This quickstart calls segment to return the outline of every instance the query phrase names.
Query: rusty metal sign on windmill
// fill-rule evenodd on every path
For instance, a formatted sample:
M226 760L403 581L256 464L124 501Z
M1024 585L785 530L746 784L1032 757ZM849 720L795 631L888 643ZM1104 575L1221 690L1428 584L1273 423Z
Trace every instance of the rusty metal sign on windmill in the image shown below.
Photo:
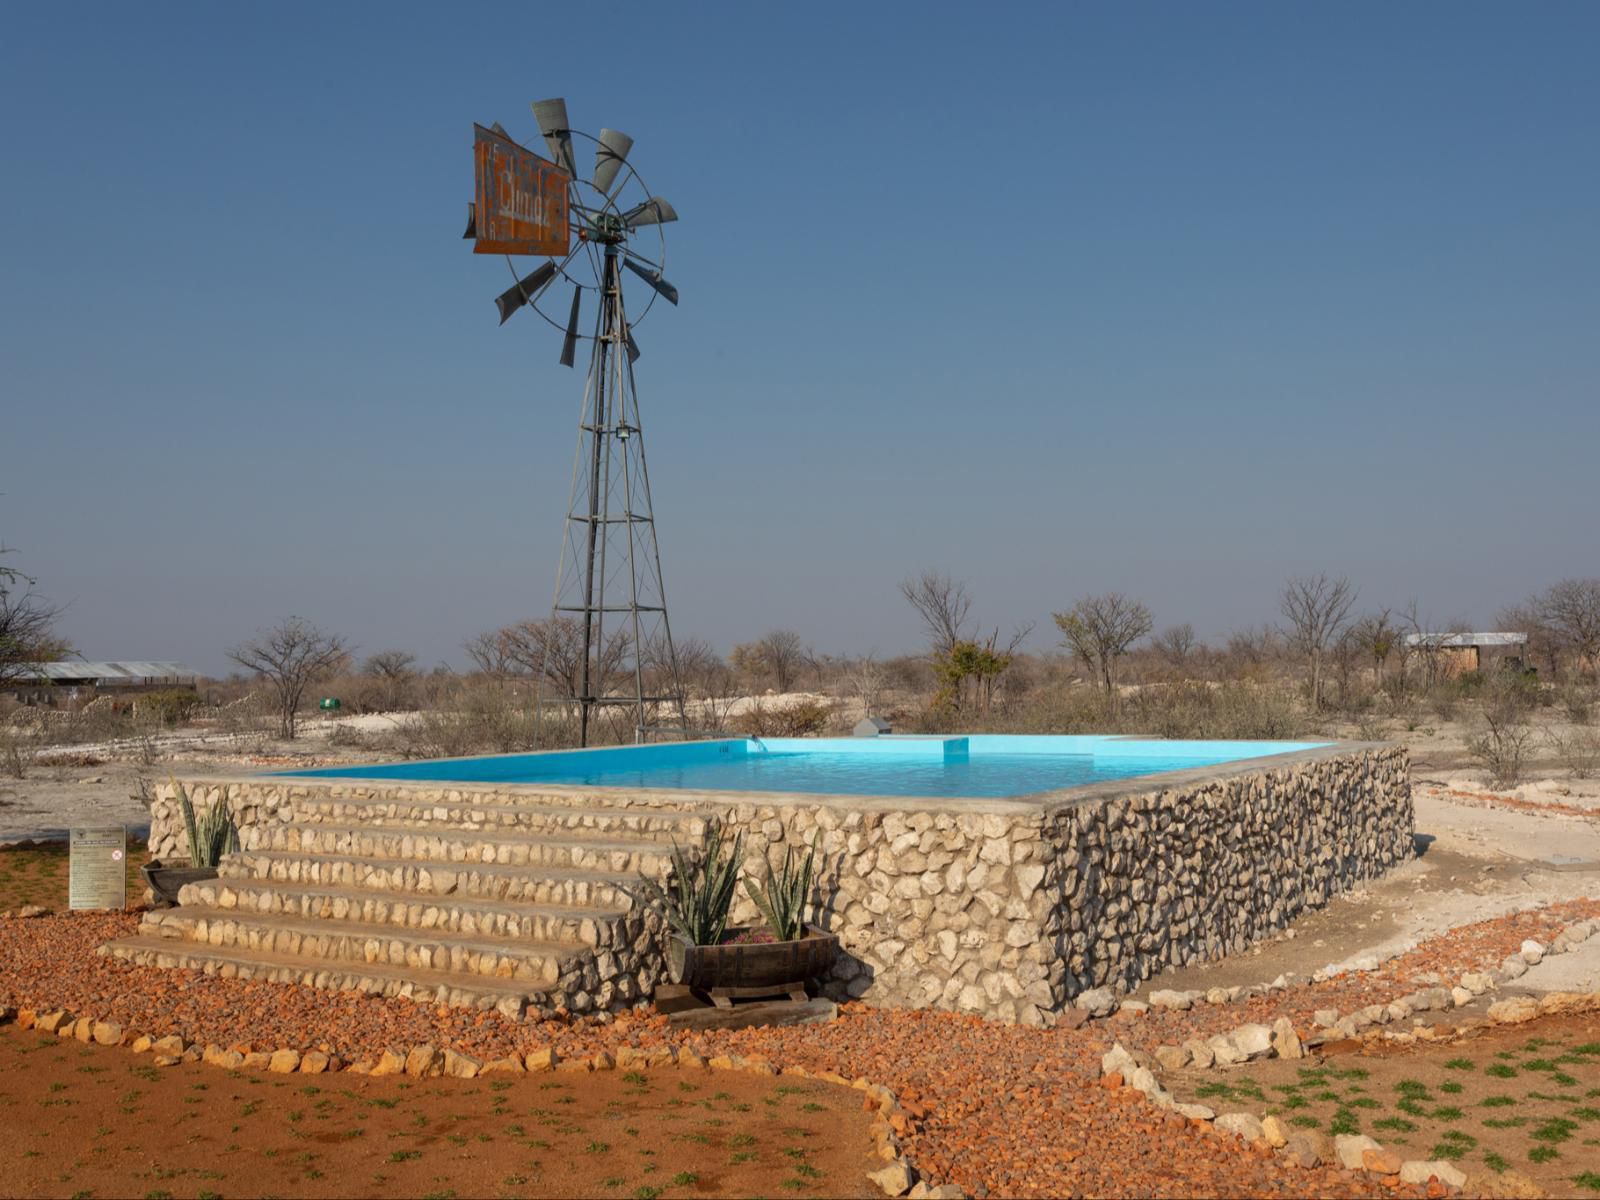
M664 278L665 224L678 219L671 204L650 192L629 157L633 139L610 128L592 136L570 127L564 99L533 102L533 114L551 156L548 160L514 141L500 125L475 126L476 200L470 205L467 232L475 253L504 255L514 283L495 300L502 324L525 307L563 334L559 362L573 367L579 341L590 343L577 450L547 647L569 634L575 665L570 693L551 700L577 716L580 745L589 745L600 714L611 718L613 736L630 732L634 741L686 733L683 698L665 598L633 368L641 354L634 331L659 297L677 305L678 291ZM594 165L587 177L580 176L577 154L593 147ZM513 256L546 258L531 271L521 275ZM630 300L624 283L630 279L639 295Z

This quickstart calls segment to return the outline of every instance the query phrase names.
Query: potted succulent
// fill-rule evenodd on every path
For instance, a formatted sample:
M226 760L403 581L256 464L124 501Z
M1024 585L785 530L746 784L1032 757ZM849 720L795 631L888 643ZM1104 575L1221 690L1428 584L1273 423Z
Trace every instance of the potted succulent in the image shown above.
M237 825L228 810L225 799L219 797L208 810L198 816L185 788L173 779L185 824L190 850L190 860L187 866L155 860L142 866L141 872L158 908L179 905L179 893L185 884L217 877L219 860L224 854L237 852L239 848Z
M767 862L763 886L746 879L744 887L766 922L763 926L729 926L727 922L743 857L743 832L734 837L730 851L721 821L708 821L699 855L691 857L674 844L670 890L647 878L644 884L672 927L667 952L672 981L709 996L718 1006L730 1005L732 998L784 994L795 1000L806 999L805 982L827 973L838 953L838 937L804 923L817 857L816 837L802 855L794 846L786 847L782 868L776 872Z

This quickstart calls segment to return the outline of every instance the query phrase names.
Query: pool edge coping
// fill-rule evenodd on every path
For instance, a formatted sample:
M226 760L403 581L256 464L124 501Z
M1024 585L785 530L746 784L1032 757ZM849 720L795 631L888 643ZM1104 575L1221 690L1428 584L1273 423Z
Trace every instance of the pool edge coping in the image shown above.
M1069 808L1130 796L1199 787L1222 780L1292 768L1305 763L1360 754L1406 749L1398 742L1334 741L1311 748L1101 782L1014 797L958 797L681 789L659 789L597 785L394 779L354 776L319 776L282 772L191 777L200 786L234 785L332 788L337 786L503 793L534 800L542 796L569 801L578 798L630 800L683 805L750 805L775 808L807 805L832 808L892 811L913 807L923 810L988 814L1055 814ZM453 756L456 761L502 756ZM444 763L453 759L417 760Z

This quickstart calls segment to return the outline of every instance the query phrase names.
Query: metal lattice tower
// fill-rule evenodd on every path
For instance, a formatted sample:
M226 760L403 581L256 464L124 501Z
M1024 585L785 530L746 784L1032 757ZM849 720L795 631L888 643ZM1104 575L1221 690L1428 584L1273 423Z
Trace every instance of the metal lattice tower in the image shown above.
M576 712L581 745L589 745L597 719L607 720L612 735L637 741L686 733L686 713L666 602L634 370L640 352L633 330L658 297L677 305L678 291L661 276L666 252L663 225L678 218L670 203L650 193L627 158L633 139L608 129L595 138L569 129L564 100L537 101L532 108L554 161L548 163L513 143L500 127L480 131L480 140L527 177L521 191L496 159L493 199L485 201L484 156L480 153L480 189L467 234L485 245L483 206L492 202L509 221L546 219L545 240L525 243L561 250L520 280L497 299L502 322L525 305L565 332L560 362L572 367L580 338L591 341L571 488L541 681L541 703ZM565 322L558 324L539 304L560 279L573 284ZM595 168L588 179L579 179L573 149L574 135L595 143ZM624 281L633 276L650 287L638 314L630 316ZM598 303L592 334L579 334L584 292L592 290ZM631 244L643 230L653 234L652 258ZM547 192L565 185L565 203ZM551 695L552 680L561 680L560 694ZM519 151L536 165L515 160Z

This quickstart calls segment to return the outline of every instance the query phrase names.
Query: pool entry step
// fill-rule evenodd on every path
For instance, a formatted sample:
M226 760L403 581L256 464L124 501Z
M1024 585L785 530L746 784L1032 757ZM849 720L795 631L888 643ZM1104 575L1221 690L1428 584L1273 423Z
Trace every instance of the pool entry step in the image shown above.
M416 800L323 794L296 800L291 821L243 829L241 851L222 860L218 878L184 886L179 907L148 912L133 936L108 943L100 952L141 964L494 1010L515 1018L562 1008L578 1013L625 1006L650 993L663 970L657 948L659 917L636 901L639 874L665 877L673 838L683 845L700 838L702 823L693 813L609 810L581 806Z

